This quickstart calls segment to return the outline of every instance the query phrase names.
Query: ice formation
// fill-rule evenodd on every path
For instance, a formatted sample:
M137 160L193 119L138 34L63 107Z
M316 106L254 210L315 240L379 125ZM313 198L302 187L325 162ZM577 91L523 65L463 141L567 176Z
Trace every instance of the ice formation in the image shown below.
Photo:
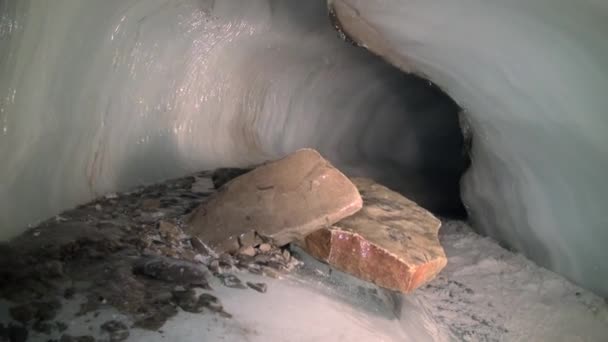
M436 185L428 170L459 169L460 140L446 134L454 127L457 107L423 82L405 77L379 59L339 40L328 22L324 1L223 0L219 1L185 0L25 1L0 1L0 234L4 239L15 235L27 225L104 193L197 170L221 166L237 166L274 158L304 146L315 147L350 172L365 174L419 194L421 202L442 207L440 190L452 193L458 184ZM608 43L608 5L601 0L459 1L436 0L346 0L333 2L352 21L341 23L354 38L400 67L422 74L443 88L465 111L474 135L472 167L463 180L462 193L476 227L536 260L602 295L608 295L607 228L604 172L608 167L608 119L605 114L608 103Z
M608 265L605 261L608 232L605 214L608 204L604 197L608 190L605 173L608 168L608 118L606 114L608 99L603 93L608 87L608 45L603 37L608 31L608 3L600 1L492 1L481 4L477 1L442 1L390 0L386 1L336 0L334 4L350 21L344 24L346 31L371 32L382 39L382 45L363 35L362 43L386 57L403 68L421 73L441 86L464 108L473 133L472 167L463 179L462 192L474 225L488 234L525 253L534 260L604 295L608 295Z

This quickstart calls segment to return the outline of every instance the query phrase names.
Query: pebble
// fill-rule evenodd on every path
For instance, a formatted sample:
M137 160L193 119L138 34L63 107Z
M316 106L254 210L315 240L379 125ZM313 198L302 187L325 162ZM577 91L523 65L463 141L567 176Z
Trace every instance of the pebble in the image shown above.
M249 264L247 267L247 269L250 273L258 275L262 275L263 273L262 266L261 266L257 264Z
M204 288L210 288L206 278L205 273L199 265L195 263L183 260L172 258L155 256L149 257L142 257L133 265L133 272L136 274L141 274L156 279L168 282L197 286Z
M267 285L264 283L258 283L249 282L245 283L251 288L261 293L266 293L267 291Z
M270 252L273 248L272 245L271 245L267 243L262 243L264 244L260 244L259 247L258 247L261 252L264 253Z
M177 226L172 223L162 220L160 220L158 225L158 229L162 237L170 242L174 242L178 239L181 234Z
M210 310L219 314L223 317L228 318L232 318L232 315L224 311L223 307L220 302L218 298L210 294L206 293L202 293L199 297L198 301L200 305Z
M232 274L221 274L223 275L219 275L219 277L222 282L224 286L232 288L241 289L245 289L247 288L242 282L239 278Z
M243 255L252 257L256 255L256 252L254 248L255 247L249 246L245 247L241 247L238 251L237 253L240 255Z
M212 257L217 258L217 254L208 246L204 243L197 237L193 237L189 240L193 248L204 257Z
M290 254L289 250L285 249L285 251L284 249L282 253L283 259L287 262L289 262L291 258L291 254Z
M208 268L214 275L220 274L221 272L220 263L219 265L219 260L214 260L209 263Z
M269 277L276 279L280 279L280 277L279 273L275 270L269 267L265 266L263 266L262 269L262 274Z

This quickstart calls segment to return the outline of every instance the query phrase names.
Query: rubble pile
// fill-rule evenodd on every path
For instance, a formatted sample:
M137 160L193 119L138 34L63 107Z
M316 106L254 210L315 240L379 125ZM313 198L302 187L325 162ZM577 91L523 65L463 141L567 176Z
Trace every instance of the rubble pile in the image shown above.
M139 188L129 192L109 194L47 220L0 247L3 257L0 261L0 298L12 303L9 313L14 323L0 325L0 340L26 341L30 332L56 336L55 341L95 341L91 335L72 336L66 332L67 324L56 317L63 303L78 297L82 299L78 315L96 314L105 307L111 307L128 317L131 324L111 319L95 329L109 341L125 341L129 336L129 328L134 327L158 331L168 319L180 311L215 315L220 319L230 319L233 315L225 310L219 298L213 294L215 286L223 286L235 291L255 291L264 295L270 288L262 281L242 281L240 275L244 272L272 278L283 278L302 264L290 251L290 244L297 244L314 257L342 271L385 288L407 293L430 280L445 266L446 259L436 237L440 222L426 211L397 193L366 179L349 179L314 150L304 149L279 160L252 169L221 169Z

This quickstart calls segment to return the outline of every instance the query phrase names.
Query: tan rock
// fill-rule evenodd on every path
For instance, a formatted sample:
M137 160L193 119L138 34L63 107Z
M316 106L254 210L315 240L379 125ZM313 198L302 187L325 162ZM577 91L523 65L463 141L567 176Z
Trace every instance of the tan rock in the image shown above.
M314 150L304 148L280 160L265 164L227 183L206 202L199 207L189 219L187 232L198 237L220 251L232 251L240 247L234 244L242 234L255 231L262 237L272 239L273 244L280 246L301 238L323 227L329 227L336 222L358 211L362 205L361 197L352 182Z
M254 257L256 254L254 247L250 246L243 246L245 247L241 247L238 251L238 254L247 256Z
M332 227L319 230L306 237L303 244L304 249L313 256L331 265L340 270L385 288L408 293L434 278L447 264L446 256L439 242L437 235L441 222L430 213L416 204L397 193L368 179L353 179L363 197L364 205L361 211L339 222Z
M264 253L270 252L273 248L270 244L266 243L262 243L264 244L259 245L259 250Z
M166 221L161 220L159 223L158 228L161 235L164 238L172 242L178 240L180 233L178 228L173 223Z

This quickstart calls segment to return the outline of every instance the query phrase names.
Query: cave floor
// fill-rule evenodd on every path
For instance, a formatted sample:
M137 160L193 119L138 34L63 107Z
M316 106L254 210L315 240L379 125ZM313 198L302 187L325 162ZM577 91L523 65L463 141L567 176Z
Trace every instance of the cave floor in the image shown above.
M15 341L61 341L91 341L201 341L606 341L608 336L608 306L603 299L536 265L522 256L506 250L491 239L476 235L464 221L445 221L439 234L449 260L447 266L436 279L409 295L396 294L346 275L312 259L294 247L290 253L303 262L300 267L291 271L280 269L273 273L255 274L231 266L226 272L239 278L242 282L263 283L268 287L264 293L248 288L229 287L221 278L205 273L205 284L191 288L197 294L205 293L217 299L218 305L192 308L186 305L175 305L171 292L187 293L191 287L144 279L131 273L133 261L144 255L159 255L196 263L201 261L200 256L185 239L180 229L184 217L213 191L210 173L204 172L196 175L136 189L128 193L109 194L83 206L65 212L29 230L2 248L3 257L0 269L4 280L0 290L0 340ZM168 222L175 230L158 231L159 221ZM45 310L32 310L32 302L43 303ZM90 339L70 339L66 336L86 336ZM107 322L114 322L114 329L108 329Z

